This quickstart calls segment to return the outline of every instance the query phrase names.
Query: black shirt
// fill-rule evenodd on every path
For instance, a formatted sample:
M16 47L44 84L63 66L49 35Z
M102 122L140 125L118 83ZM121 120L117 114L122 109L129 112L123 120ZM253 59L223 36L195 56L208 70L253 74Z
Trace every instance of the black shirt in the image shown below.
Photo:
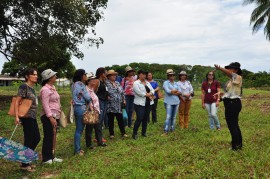
M108 99L108 91L105 81L98 80L100 81L100 82L99 86L97 90L96 95L97 95L99 99L107 101Z

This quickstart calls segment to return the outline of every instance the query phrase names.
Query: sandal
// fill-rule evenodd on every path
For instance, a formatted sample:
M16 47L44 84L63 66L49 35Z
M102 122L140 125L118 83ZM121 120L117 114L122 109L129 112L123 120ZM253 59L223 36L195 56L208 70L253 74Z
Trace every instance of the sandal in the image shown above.
M20 169L21 167L21 170L29 172L35 172L36 170L32 167L30 165L28 166L22 167L21 165Z

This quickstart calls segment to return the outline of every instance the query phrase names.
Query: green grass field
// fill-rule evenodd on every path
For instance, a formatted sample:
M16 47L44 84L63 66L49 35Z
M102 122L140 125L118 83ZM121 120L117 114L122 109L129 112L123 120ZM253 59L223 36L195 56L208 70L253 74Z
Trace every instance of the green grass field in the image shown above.
M219 109L219 117L222 127L222 131L210 131L208 123L207 112L201 108L200 92L196 91L196 96L192 103L191 113L190 128L186 130L180 130L177 116L177 124L175 132L166 137L161 137L165 117L165 113L162 100L160 100L158 107L158 124L148 124L148 138L139 137L136 141L131 138L132 130L127 128L128 139L121 139L117 124L115 127L117 137L112 140L108 140L108 147L102 148L98 147L93 150L86 150L83 136L82 139L82 148L86 151L86 155L82 157L73 155L73 137L75 128L74 124L70 124L67 128L61 130L57 137L57 145L56 150L57 156L64 159L63 164L43 165L38 160L37 165L37 171L30 174L19 170L19 164L1 159L0 169L0 178L21 178L25 177L32 178L50 177L59 178L270 178L270 164L269 160L270 148L270 92L261 90L244 90L243 108L240 117L240 126L242 130L244 143L244 147L242 151L236 152L230 151L230 135L224 117L224 108L222 103ZM10 96L16 94L16 90L0 90L1 97L0 112L0 136L9 137L14 128L13 119L6 114L10 103ZM64 90L60 90L62 101L66 114L68 109L68 102L70 98L69 92ZM19 142L23 142L22 128L20 126L13 139ZM42 140L35 151L41 153ZM39 117L38 120L41 134L43 137L42 127ZM108 137L108 131L104 130L104 135L107 140Z

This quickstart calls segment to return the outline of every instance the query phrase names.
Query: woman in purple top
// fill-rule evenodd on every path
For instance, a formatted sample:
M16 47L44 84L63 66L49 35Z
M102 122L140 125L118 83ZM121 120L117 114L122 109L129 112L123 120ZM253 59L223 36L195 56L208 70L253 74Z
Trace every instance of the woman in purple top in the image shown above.
M147 76L147 80L151 85L155 91L154 96L154 104L153 104L151 109L152 115L152 122L155 123L157 122L157 116L156 111L158 103L158 93L157 93L160 89L157 82L153 80L153 74L150 72L148 72ZM150 122L150 118L149 117L148 123Z
M220 123L217 115L217 111L219 104L219 100L214 96L213 95L220 92L220 84L219 82L215 80L214 72L212 71L211 71L206 74L206 81L203 82L202 85L202 108L207 110L208 111L208 115L210 127L210 129L214 129L216 126L217 130L220 130Z

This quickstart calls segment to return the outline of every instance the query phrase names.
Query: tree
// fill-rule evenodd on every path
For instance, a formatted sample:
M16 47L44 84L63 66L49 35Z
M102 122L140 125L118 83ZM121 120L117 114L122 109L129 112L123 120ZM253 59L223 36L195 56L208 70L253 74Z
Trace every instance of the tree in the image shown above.
M264 29L264 33L266 37L266 39L270 40L270 18L269 20L270 12L270 1L268 0L244 0L244 5L250 4L254 3L256 6L251 15L250 22L250 24L253 24L252 31L253 29L253 33L255 33L258 31L265 25Z
M71 54L80 59L83 59L83 54L78 47L78 45L86 41L91 46L96 45L97 47L103 42L103 38L93 38L96 34L95 30L95 26L99 20L103 18L103 14L102 9L106 8L107 0L22 0L1 0L0 5L0 52L11 62L4 65L4 69L2 73L6 71L11 71L18 70L22 70L26 67L36 67L40 71L46 68L51 68L55 70L60 70L59 74L62 74L74 68L74 67L70 61ZM17 67L12 70L11 67Z

